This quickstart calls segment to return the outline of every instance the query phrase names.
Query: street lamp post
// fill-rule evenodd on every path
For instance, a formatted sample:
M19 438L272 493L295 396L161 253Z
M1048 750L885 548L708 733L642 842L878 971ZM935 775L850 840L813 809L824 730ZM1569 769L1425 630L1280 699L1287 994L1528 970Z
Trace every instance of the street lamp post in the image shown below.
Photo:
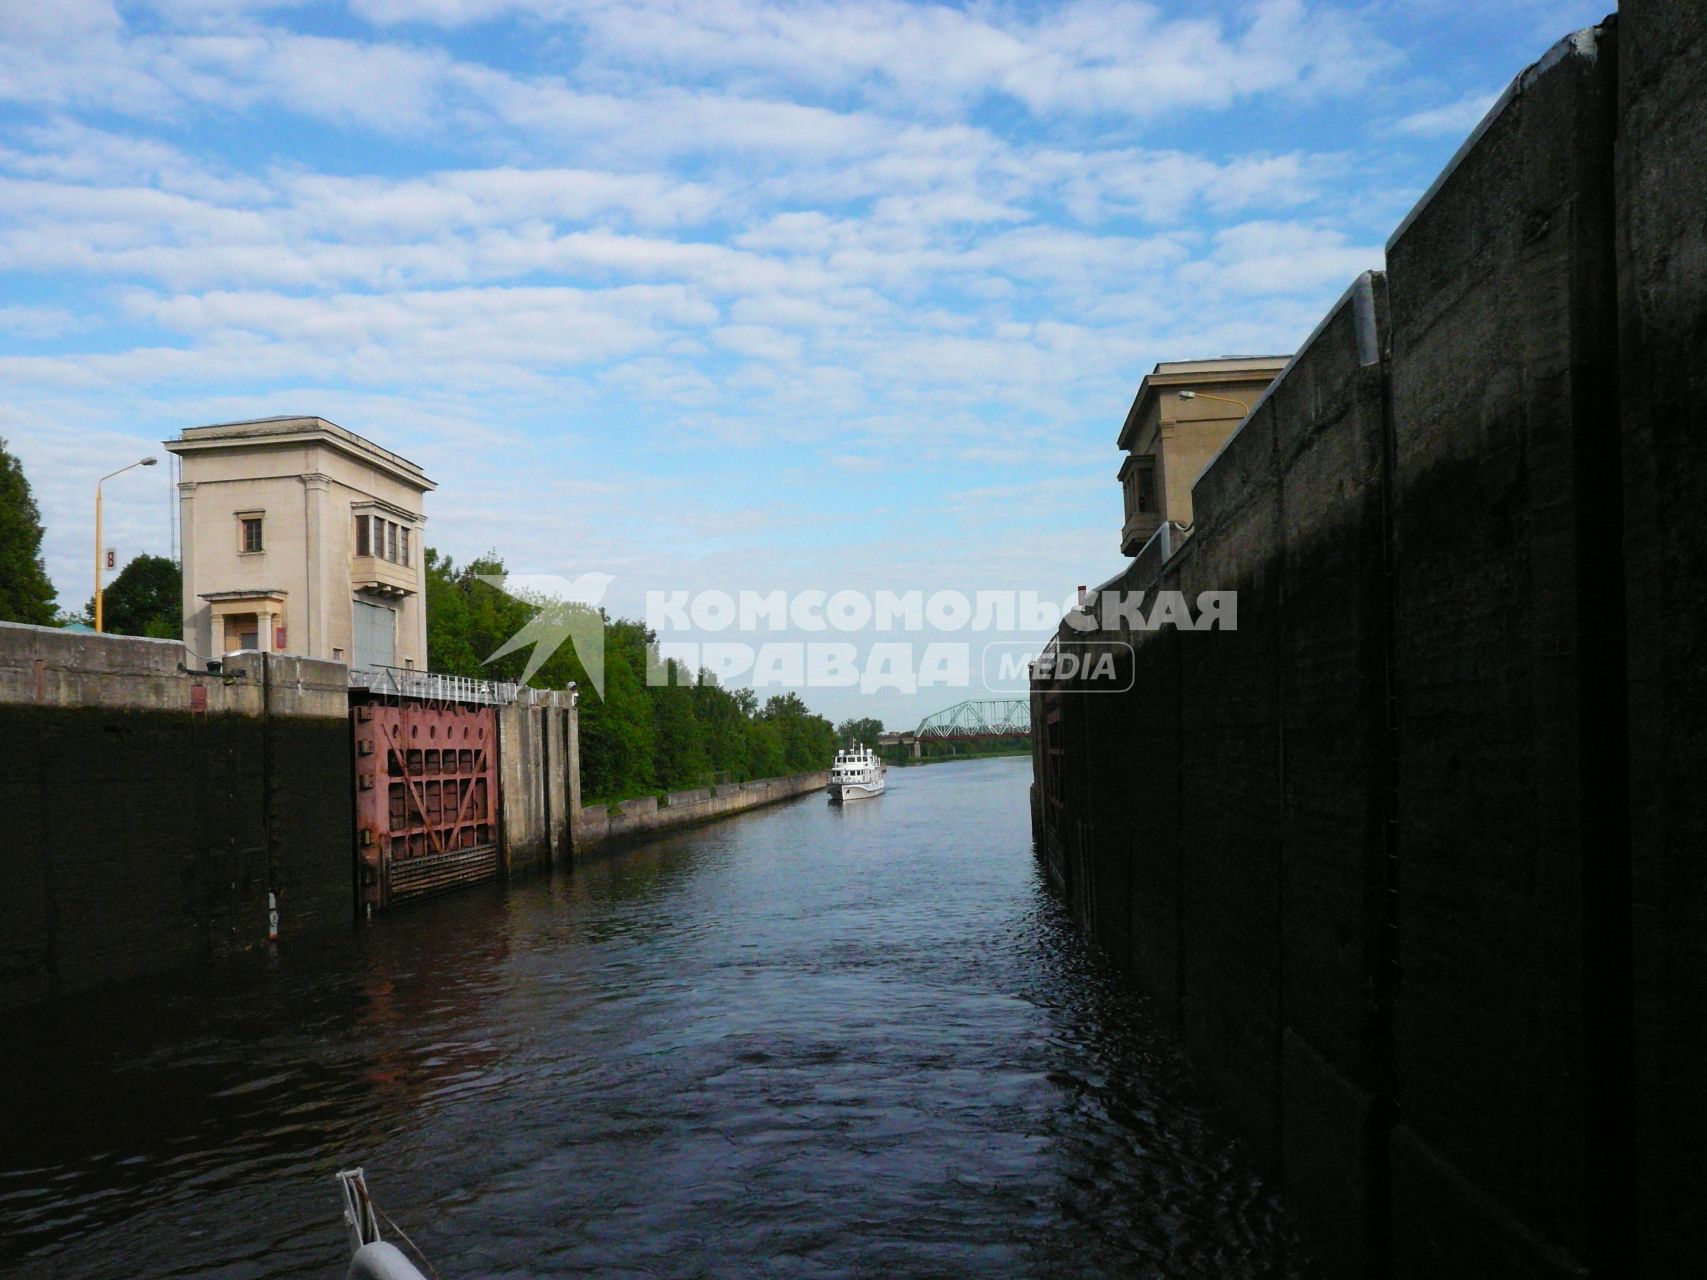
M148 456L99 478L97 483L95 507L95 580L94 603L94 629L98 633L103 632L103 590L104 554L102 528L102 486L106 480L139 466L154 466L158 462L154 456Z
M1183 390L1178 393L1179 399L1188 401L1202 398L1236 405L1242 410L1243 416L1249 417L1250 407L1246 402L1235 398L1189 390Z

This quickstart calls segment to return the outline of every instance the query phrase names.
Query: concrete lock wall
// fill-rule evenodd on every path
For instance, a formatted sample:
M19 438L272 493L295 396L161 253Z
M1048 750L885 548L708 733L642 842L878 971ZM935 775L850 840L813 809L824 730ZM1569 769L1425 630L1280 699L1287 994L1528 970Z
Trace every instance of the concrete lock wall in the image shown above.
M17 830L0 854L0 1011L201 962L267 943L270 893L276 897L281 944L326 927L350 927L355 912L356 828L348 671L344 664L250 652L226 658L219 673L188 669L182 643L0 623L0 740L6 744L0 799ZM822 789L826 772L689 790L583 811L574 692L529 691L498 709L499 843L506 875L547 868L621 839L701 822Z
M497 708L503 866L512 873L570 860L572 816L580 798L577 718L573 692L535 691L531 701L520 701Z
M9 1008L262 945L268 936L268 892L276 892L284 943L324 927L350 922L352 906L350 751L343 666L256 653L231 659L220 676L184 671L181 644L0 623L0 741L7 743L0 798L15 827L0 847L0 1008Z
M1624 0L1619 43L1620 123L1616 158L1618 299L1629 712L1630 856L1633 1001L1634 1192L1638 1259L1643 1276L1685 1275L1699 1270L1704 1252L1702 1204L1707 1204L1707 1071L1707 872L1707 791L1699 780L1700 761L1707 760L1707 718L1702 711L1707 649L1707 432L1702 431L1707 389L1707 189L1707 10L1666 0ZM1615 441L1605 440L1596 469L1620 459Z
M1212 1087L1233 1109L1260 1162L1273 1168L1279 1157L1278 892L1277 647L1275 640L1278 580L1270 549L1277 545L1280 515L1272 412L1256 412L1227 444L1193 493L1201 537L1181 567L1180 586L1189 600L1208 589L1239 591L1239 628L1181 648L1180 698L1187 731L1181 742L1181 1015L1183 1037Z
M816 771L803 774L668 793L665 797L647 796L612 804L575 810L572 841L576 857L602 847L613 847L628 839L712 820L822 790L828 784L828 771Z
M1388 1085L1391 986L1388 709L1392 688L1385 514L1389 501L1386 383L1389 330L1386 279L1370 273L1354 285L1266 402L1276 420L1276 463L1283 509L1277 729L1280 772L1280 1074L1283 1183L1324 1242L1322 1255L1346 1275L1379 1269L1383 1259L1388 1188L1371 1132L1385 1117L1380 1100Z
M1155 900L1134 902L1136 953L1145 984L1174 1008L1192 1057L1252 1143L1259 1160L1286 1185L1303 1216L1317 1222L1328 1260L1346 1274L1365 1274L1380 1253L1385 1207L1385 1174L1369 1155L1383 1057L1371 992L1383 980L1373 918L1385 866L1382 817L1387 610L1384 587L1385 363L1388 323L1384 277L1374 273L1356 281L1198 484L1198 531L1150 587L1183 592L1238 591L1237 629L1197 633L1168 628L1132 635L1140 680L1128 698L1161 749L1136 761L1144 782L1135 879L1151 888Z
M1113 588L1239 591L1237 632L1132 631L1134 689L1114 696L1039 682L1033 704L1075 775L1051 785L1041 732L1033 810L1039 845L1081 917L1177 1022L1201 1074L1306 1222L1318 1257L1346 1277L1693 1275L1707 1251L1702 1150L1706 1148L1707 802L1693 773L1706 752L1707 560L1700 513L1707 508L1707 140L1707 7L1639 0L1613 24L1565 40L1519 79L1389 244L1388 276L1366 276L1344 297L1196 485L1196 531L1163 565L1142 559ZM1124 892L1129 911L1111 916L1106 896Z
M1624 862L1619 609L1622 575L1615 462L1605 467L1618 433L1616 311L1612 253L1616 46L1608 31L1568 39L1519 81L1502 108L1389 244L1395 501L1393 586L1398 694L1398 985L1393 1008L1398 1124L1390 1138L1397 1275L1496 1274L1518 1256L1557 1270L1612 1259L1613 1242L1597 1240L1628 1180L1593 1131L1597 1110L1620 1106L1606 1057L1628 1035L1609 987L1629 965L1594 915L1625 910L1609 864Z

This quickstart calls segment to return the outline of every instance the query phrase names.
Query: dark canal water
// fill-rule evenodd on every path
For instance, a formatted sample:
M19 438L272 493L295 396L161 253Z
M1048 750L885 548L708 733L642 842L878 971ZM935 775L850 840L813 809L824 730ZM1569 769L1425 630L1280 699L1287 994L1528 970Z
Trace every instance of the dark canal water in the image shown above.
M0 1142L0 1273L37 1277L342 1277L348 1257L331 1174L345 1164L364 1163L376 1200L422 1247L444 1280L562 1276L1307 1277L1284 1218L1232 1142L1202 1117L1177 1058L1042 886L1029 847L1025 759L893 771L887 796L840 811L816 797L668 838L555 877L429 903L359 930L175 984L155 984L6 1021Z

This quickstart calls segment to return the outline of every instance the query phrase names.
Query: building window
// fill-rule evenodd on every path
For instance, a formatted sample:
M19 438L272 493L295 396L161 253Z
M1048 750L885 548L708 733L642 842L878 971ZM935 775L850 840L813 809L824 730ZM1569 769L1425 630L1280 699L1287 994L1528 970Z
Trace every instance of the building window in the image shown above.
M1137 509L1139 513L1146 514L1153 513L1156 508L1154 473L1153 466L1141 465L1136 472L1137 486Z
M241 540L241 548L244 553L258 553L264 551L263 534L263 518L259 516L245 516L240 518Z
M357 515L356 520L356 556L371 556L404 566L410 565L410 528L377 516Z

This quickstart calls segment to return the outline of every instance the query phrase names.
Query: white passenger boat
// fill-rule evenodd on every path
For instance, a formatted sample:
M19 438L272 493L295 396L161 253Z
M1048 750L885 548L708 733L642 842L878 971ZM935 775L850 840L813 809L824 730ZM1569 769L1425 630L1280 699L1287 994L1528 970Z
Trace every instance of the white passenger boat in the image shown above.
M857 743L854 747L837 752L830 773L827 789L831 803L843 804L859 799L879 795L884 791L886 766L873 750Z

